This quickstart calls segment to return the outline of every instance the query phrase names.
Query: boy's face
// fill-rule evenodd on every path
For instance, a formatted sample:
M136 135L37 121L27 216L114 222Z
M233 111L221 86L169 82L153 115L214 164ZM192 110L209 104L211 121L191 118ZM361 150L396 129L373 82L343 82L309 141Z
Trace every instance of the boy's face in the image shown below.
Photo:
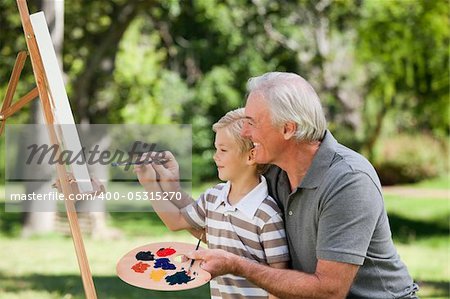
M224 181L232 180L238 178L246 169L248 172L248 166L247 161L250 153L242 153L237 142L225 128L217 129L215 140L215 144L216 151L213 157L218 169L218 175L221 180Z

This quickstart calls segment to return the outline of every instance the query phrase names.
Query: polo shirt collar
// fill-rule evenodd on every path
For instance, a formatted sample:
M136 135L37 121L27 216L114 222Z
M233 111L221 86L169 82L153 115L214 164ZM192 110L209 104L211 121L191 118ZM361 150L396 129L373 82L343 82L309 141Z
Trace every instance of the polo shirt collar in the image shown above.
M260 183L253 189L248 193L234 206L230 205L227 198L232 184L228 181L221 190L213 206L212 207L215 211L220 205L225 204L225 210L231 210L229 211L239 210L244 214L250 219L252 219L263 201L267 198L268 194L268 189L266 180L264 176L260 176Z
M331 132L327 130L323 139L316 154L313 159L312 163L306 174L299 187L304 188L310 189L318 187L322 181L324 177L326 172L329 168L334 157L336 152L336 148L338 143L331 133Z

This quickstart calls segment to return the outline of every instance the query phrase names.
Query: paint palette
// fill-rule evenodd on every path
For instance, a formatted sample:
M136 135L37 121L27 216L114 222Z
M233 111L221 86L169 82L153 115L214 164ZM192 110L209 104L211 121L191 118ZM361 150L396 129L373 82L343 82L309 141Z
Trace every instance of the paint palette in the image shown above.
M181 258L184 254L195 250L196 245L186 243L174 242L157 243L149 244L133 249L120 259L116 268L118 276L127 283L142 288L154 290L168 291L185 290L201 286L208 282L211 278L210 274L204 270L200 268L200 261L195 261L187 274L191 260L181 261Z

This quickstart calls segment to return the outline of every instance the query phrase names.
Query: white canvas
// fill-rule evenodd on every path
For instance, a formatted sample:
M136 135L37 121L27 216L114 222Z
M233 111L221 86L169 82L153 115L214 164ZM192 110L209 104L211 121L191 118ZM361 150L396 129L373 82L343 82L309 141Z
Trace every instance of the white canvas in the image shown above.
M34 14L30 15L31 23L34 31L40 54L42 59L52 101L51 105L54 113L55 120L55 124L62 124L61 128L62 140L64 144L64 149L73 151L78 154L82 149L81 144L66 91L62 75L58 63L56 54L53 45L47 23L43 12L39 12ZM73 174L77 182L81 192L92 192L93 190L88 169L86 164L79 165L74 162L71 166Z

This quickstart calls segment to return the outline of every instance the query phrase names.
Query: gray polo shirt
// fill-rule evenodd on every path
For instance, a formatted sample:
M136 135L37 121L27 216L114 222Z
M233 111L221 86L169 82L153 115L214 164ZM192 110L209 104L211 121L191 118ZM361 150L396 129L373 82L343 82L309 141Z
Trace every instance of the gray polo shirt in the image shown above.
M362 156L338 143L329 131L327 131L309 170L299 186L291 192L287 174L276 166L272 166L265 175L269 186L269 194L277 200L284 213L286 230L293 269L308 273L314 273L318 259L335 261L359 265L360 267L349 293L348 297L359 298L416 298L414 293L419 289L408 273L407 268L400 259L394 246L378 177L372 165Z

